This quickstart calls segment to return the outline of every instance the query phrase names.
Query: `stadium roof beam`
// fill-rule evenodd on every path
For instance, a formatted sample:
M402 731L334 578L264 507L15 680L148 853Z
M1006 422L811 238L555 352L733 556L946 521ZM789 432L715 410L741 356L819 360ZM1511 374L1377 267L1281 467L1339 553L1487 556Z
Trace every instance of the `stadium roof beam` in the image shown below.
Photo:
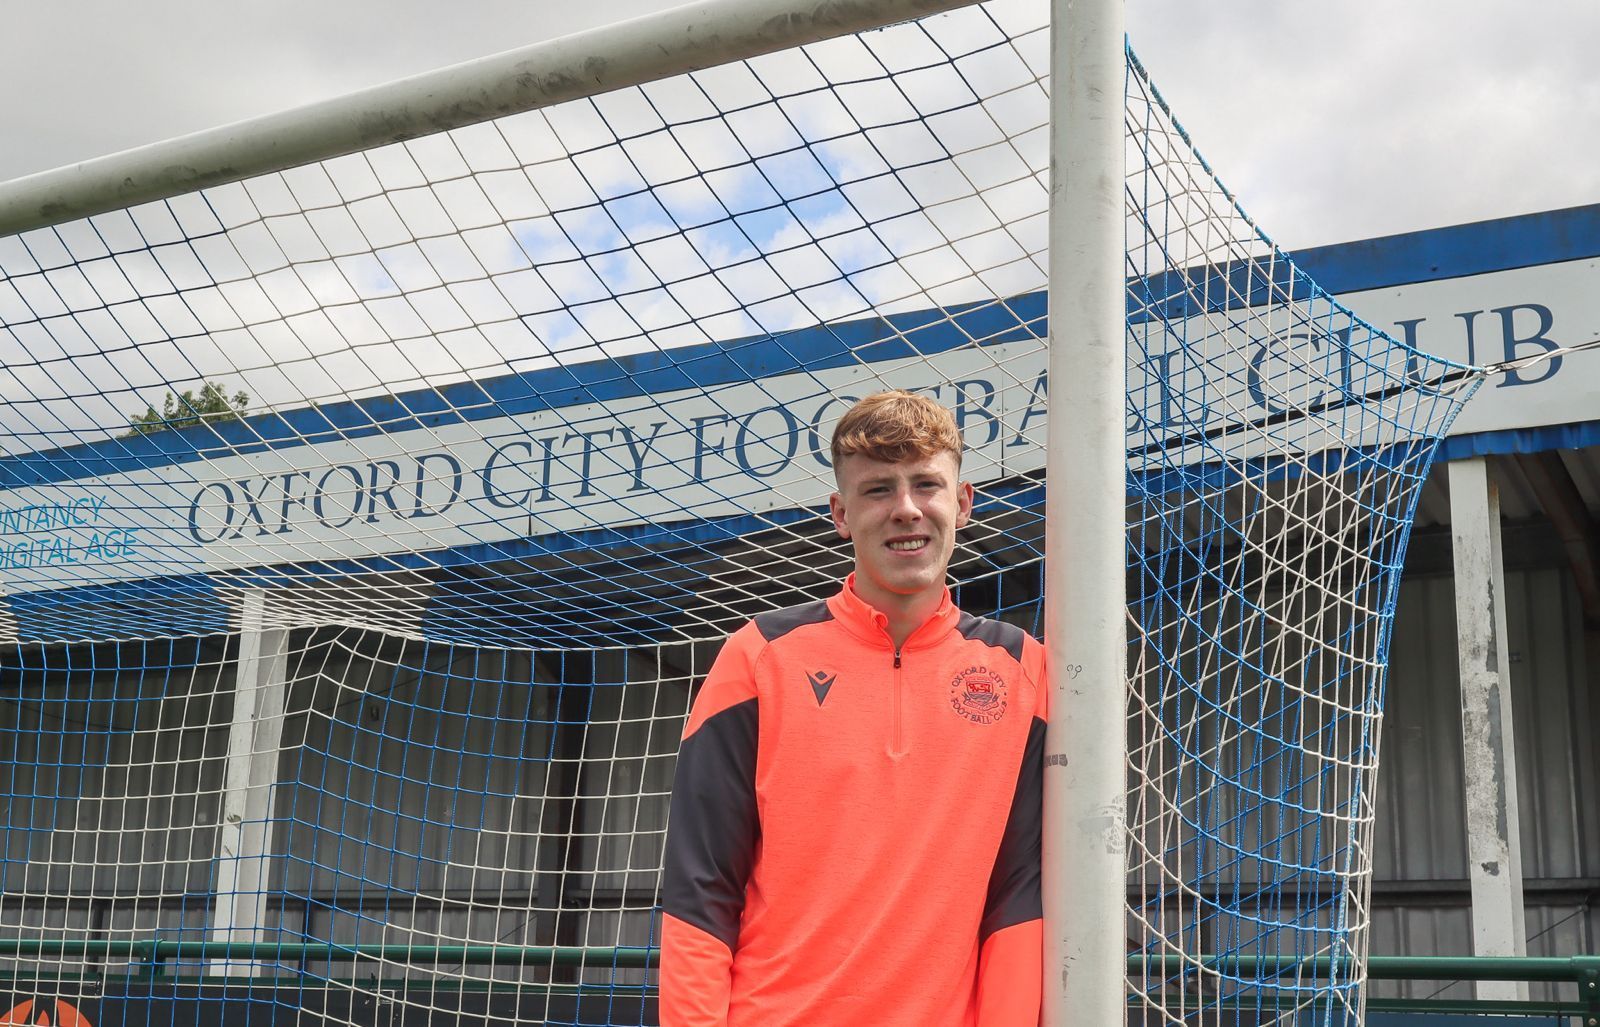
M1600 529L1584 501L1570 472L1557 450L1515 455L1515 460L1564 546L1582 604L1586 630L1600 629Z

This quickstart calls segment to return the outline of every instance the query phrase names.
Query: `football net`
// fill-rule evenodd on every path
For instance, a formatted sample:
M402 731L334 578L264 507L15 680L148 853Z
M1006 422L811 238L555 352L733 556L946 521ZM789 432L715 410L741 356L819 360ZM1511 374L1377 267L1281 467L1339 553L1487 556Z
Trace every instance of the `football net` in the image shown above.
M375 1015L484 1014L555 1023L651 1023L659 874L674 756L693 688L727 632L752 615L832 593L850 561L826 519L829 429L853 399L887 387L924 390L956 411L980 501L951 573L960 606L1040 632L1046 382L1048 35L1043 5L1017 0L844 36L0 239L0 628L5 638L0 716L0 957L13 992L31 1002L192 1004L241 998L350 1023ZM1378 733L1387 645L1411 512L1438 438L1477 378L1368 327L1302 276L1237 209L1132 61L1127 81L1129 775L1127 939L1133 1016L1166 1023L1342 1022L1360 1008Z

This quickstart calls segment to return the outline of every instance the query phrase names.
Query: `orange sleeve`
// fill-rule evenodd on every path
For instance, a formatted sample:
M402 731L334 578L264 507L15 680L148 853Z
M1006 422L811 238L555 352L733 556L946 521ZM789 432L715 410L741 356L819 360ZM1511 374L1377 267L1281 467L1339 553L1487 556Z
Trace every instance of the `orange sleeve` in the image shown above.
M1035 919L1003 929L989 936L980 949L977 991L978 1008L977 1027L1034 1027L1040 1020L1042 996L1042 921Z
M663 915L659 1006L662 1027L726 1027L733 956L737 946L747 883L759 847L760 829L754 782L758 735L754 663L765 641L751 624L728 639L696 697L680 746L671 799L662 886Z
M725 943L702 930L665 912L662 924L659 1011L661 1027L723 1027L727 1024L730 995L732 952Z

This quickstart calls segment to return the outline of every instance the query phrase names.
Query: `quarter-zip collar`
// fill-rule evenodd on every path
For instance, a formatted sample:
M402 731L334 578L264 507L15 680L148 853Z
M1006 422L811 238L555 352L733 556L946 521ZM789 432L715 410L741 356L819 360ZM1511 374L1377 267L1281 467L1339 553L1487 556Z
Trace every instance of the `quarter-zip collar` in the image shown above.
M855 574L851 573L846 579L840 591L828 601L829 608L837 622L861 639L890 651L895 651L889 634L887 616L861 599L855 589ZM899 651L924 648L938 643L953 629L960 615L947 586L943 591L940 603L933 613L907 637Z

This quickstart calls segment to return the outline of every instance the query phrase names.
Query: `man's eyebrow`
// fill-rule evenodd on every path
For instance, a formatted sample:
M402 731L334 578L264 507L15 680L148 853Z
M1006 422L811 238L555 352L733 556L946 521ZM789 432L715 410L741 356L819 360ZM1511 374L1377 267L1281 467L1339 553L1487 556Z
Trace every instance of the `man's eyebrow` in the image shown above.
M901 478L897 475L879 475L859 479L857 485L862 488L879 485L892 485ZM948 476L939 470L915 471L905 476L911 481L946 480Z

